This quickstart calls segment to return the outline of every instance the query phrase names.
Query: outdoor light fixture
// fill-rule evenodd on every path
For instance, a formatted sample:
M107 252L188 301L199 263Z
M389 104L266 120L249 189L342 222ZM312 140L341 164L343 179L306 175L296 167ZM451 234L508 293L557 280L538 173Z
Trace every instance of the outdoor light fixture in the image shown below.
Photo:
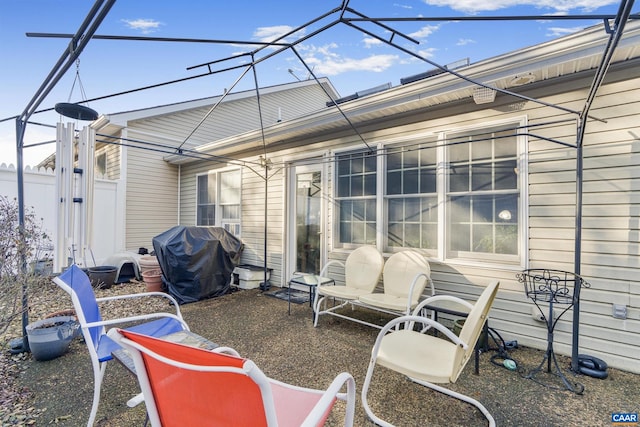
M54 108L56 112L66 117L71 118L78 120L89 121L95 121L98 117L98 113L94 110L88 107L77 104L71 103L57 103Z
M495 99L496 91L490 88L481 86L474 88L473 95L474 102L477 104L484 104L493 102Z
M259 156L259 160L260 166L265 168L268 170L270 170L272 168L273 164L271 160L272 159L268 159L261 156Z

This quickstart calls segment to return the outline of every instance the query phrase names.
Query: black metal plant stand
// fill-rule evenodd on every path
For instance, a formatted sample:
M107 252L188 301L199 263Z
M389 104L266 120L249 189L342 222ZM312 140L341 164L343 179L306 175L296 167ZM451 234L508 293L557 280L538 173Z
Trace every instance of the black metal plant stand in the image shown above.
M588 283L580 276L574 273L559 270L539 269L528 269L517 275L518 280L524 284L526 294L534 303L540 312L547 326L547 348L542 362L528 373L525 378L531 379L543 385L550 386L535 378L537 374L541 372L546 362L546 371L559 377L566 389L578 394L583 394L584 386L579 383L572 383L567 379L559 365L553 348L554 332L555 327L560 317L579 301L580 287L589 287ZM554 305L560 305L564 307L558 316L554 317ZM538 303L549 303L548 313ZM552 373L552 363L555 369Z

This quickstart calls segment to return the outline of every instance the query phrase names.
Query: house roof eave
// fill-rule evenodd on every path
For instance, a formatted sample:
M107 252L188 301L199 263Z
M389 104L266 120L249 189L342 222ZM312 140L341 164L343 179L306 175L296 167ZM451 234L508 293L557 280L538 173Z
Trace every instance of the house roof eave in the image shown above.
M534 74L538 85L549 84L557 78L596 68L607 40L603 27L599 25L565 37L502 55L466 67L459 72L475 81L493 85L501 89L510 89L510 82L514 77L526 72ZM405 112L414 109L431 107L472 98L475 84L449 73L444 73L341 104L340 109L354 124ZM262 131L258 130L212 142L198 147L197 151L207 155L228 155L262 147L264 138L267 145L324 131L338 130L346 125L344 117L336 107L329 107L324 110L293 120L267 127ZM640 56L640 21L631 21L618 47L615 60L623 61ZM199 159L174 155L167 157L167 161L178 164L194 162Z

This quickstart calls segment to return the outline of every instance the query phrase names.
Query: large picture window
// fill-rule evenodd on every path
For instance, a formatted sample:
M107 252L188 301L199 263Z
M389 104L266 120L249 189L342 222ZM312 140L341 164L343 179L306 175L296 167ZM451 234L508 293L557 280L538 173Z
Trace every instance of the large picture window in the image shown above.
M470 259L509 263L520 263L522 249L521 188L518 172L519 158L525 144L514 130L523 123L515 123L460 132L443 133L408 143L381 144L376 148L382 159L365 151L338 153L335 161L336 233L336 247L367 244L377 245L387 253L407 248L419 249L427 255L441 259Z
M201 175L197 175L197 211L196 225L201 226L216 226L223 227L236 236L240 236L241 210L241 171L238 169L234 170L222 171L214 171Z

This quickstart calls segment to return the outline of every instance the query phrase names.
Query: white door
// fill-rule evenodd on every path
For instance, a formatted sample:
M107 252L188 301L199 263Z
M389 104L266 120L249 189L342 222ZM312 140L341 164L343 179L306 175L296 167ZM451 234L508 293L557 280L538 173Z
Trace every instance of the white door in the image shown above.
M322 165L312 165L310 166L297 166L292 169L289 192L290 207L289 212L289 271L290 275L296 272L319 274L324 258L323 214L324 210L323 202Z

